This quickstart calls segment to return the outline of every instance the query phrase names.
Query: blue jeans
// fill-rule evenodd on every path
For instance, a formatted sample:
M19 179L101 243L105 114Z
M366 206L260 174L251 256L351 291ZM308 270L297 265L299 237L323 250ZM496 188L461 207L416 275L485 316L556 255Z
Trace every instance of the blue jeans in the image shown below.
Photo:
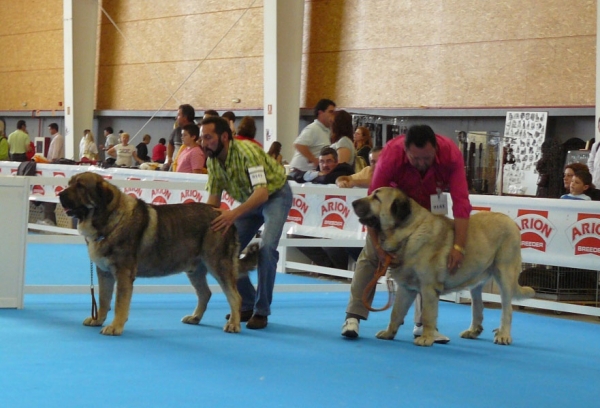
M282 188L269 196L269 200L259 207L236 220L235 224L239 234L240 248L245 248L254 237L264 223L264 229L261 236L262 240L259 253L257 284L256 289L247 276L239 279L237 284L242 300L241 311L252 311L256 314L264 316L270 315L270 307L272 300L277 264L279 257L277 249L284 225L291 208L293 196L291 189L287 182Z

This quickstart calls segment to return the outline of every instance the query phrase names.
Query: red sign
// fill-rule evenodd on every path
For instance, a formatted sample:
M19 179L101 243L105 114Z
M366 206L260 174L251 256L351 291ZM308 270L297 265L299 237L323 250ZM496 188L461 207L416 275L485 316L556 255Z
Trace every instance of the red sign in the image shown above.
M292 206L290 210L287 218L287 222L298 223L296 224L303 225L304 217L308 211L310 207L305 198L305 194L295 194L293 198Z
M221 202L220 208L226 210L230 210L233 206L235 202L235 201L227 192L223 192Z
M183 203L197 203L202 202L202 195L200 191L198 190L185 190L181 192L180 201Z
M570 240L574 248L574 254L576 255L591 254L600 256L600 215L596 214L591 214L579 213L577 217L577 222L571 226L567 232Z
M151 196L151 203L155 205L162 205L167 204L171 196L171 191L168 189L152 189Z
M521 231L521 248L531 248L542 252L546 252L547 245L555 234L556 232L556 228L548 219L548 211L518 209L518 218L515 221Z
M333 227L343 229L348 218L352 210L348 206L345 196L326 196L324 201L321 205L321 227Z

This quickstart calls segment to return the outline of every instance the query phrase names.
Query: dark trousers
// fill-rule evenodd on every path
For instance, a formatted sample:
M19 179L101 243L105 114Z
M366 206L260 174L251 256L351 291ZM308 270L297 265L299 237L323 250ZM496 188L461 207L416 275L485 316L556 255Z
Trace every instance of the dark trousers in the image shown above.
M26 153L13 153L15 154L10 154L10 157L11 161L22 162L28 161L27 160Z

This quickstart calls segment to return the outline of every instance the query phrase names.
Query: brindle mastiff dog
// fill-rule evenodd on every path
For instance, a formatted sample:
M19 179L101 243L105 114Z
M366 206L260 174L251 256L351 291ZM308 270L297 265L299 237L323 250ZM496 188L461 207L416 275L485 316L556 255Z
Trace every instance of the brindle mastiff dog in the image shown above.
M236 286L238 274L245 274L256 266L258 257L258 244L251 245L244 258L239 259L239 245L237 232L233 226L224 234L212 231L210 227L211 222L219 214L211 206L201 203L166 205L154 206L125 194L96 173L85 172L71 177L66 189L59 194L61 203L67 214L78 219L78 232L86 238L90 258L96 264L99 283L99 304L98 319L89 317L82 322L88 326L101 326L106 319L110 307L115 281L117 289L114 320L100 331L106 335L121 335L128 318L135 277L159 277L185 271L198 297L198 303L192 314L181 318L184 323L197 325L201 321L211 295L206 276L207 269L218 281L231 307L230 316L223 331L236 333L240 331L240 315L241 299ZM206 268L199 267L202 262Z
M517 283L521 269L520 231L514 221L504 214L492 212L478 212L470 217L464 261L454 273L450 273L447 268L448 257L454 241L454 221L444 216L432 214L398 189L384 187L376 190L369 196L353 202L354 210L362 224L375 228L378 232L380 245L384 251L396 255L399 264L389 272L398 286L396 298L388 328L377 333L377 338L390 340L394 338L417 293L421 293L423 301L423 335L415 339L415 345L430 346L434 343L434 333L437 326L438 306L438 295L468 288L472 297L472 320L470 328L461 333L462 338L476 339L482 332L483 311L482 286L492 277L501 290L502 312L500 328L495 331L494 343L505 345L511 344L512 298L531 298L535 293L531 287L522 287Z

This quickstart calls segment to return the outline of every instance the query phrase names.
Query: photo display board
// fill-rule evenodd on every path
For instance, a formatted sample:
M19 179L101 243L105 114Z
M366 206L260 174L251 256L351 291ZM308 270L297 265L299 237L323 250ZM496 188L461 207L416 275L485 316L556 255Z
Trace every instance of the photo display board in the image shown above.
M535 196L537 187L538 174L536 170L536 163L541 157L541 146L545 139L548 114L547 112L525 112L507 111L503 143L505 151L505 163L503 167L503 194L513 194Z

